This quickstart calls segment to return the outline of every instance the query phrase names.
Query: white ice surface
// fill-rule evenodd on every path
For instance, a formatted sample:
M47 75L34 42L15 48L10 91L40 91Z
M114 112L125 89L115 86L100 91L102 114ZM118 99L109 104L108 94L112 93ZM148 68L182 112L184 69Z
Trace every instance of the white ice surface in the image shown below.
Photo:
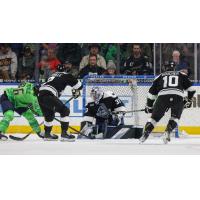
M13 155L17 154L24 155L34 154L38 155L40 154L44 155L51 154L49 155L72 154L114 154L135 154L144 155L153 154L151 155L164 154L172 155L174 154L178 155L185 154L200 154L200 137L178 138L180 139L172 138L170 144L164 145L161 138L149 138L143 145L139 144L138 140L134 139L128 139L120 140L116 139L96 140L77 140L74 142L47 141L44 141L35 135L32 135L23 141L14 141L9 139L8 141L0 141L0 154L9 155L9 154ZM23 134L16 134L15 136L23 137Z

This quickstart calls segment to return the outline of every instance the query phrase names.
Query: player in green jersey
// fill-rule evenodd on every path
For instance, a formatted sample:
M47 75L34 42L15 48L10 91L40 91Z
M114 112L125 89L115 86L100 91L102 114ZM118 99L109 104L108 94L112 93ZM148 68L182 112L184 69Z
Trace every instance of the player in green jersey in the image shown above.
M0 122L0 140L6 140L9 138L4 134L8 128L10 123L14 118L14 111L26 118L34 132L36 132L40 137L40 134L41 130L37 121L35 118L33 113L37 113L37 115L41 116L43 115L39 105L38 102L36 93L37 93L36 87L31 83L26 82L21 84L20 84L18 88L6 88L2 96L1 94L0 102L3 112L3 118Z

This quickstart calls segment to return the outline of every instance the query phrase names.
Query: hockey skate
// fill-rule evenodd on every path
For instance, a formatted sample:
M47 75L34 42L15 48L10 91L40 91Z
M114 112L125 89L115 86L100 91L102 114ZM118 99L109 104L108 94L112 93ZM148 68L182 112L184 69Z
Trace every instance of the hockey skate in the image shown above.
M74 142L75 140L75 136L71 134L68 134L67 132L63 132L61 133L61 137L60 141L65 141Z
M162 139L163 139L164 144L168 144L166 143L170 142L171 138L170 140L170 133L168 132L164 132Z
M47 141L53 141L58 139L58 136L54 134L49 133L45 133L44 136L44 140Z
M45 135L43 131L43 133L41 132L36 132L36 133L38 136L39 137L43 139L44 139L44 135Z
M0 140L4 141L8 140L8 137L0 132Z
M150 133L148 132L144 132L140 139L139 138L140 144L144 143L149 136Z

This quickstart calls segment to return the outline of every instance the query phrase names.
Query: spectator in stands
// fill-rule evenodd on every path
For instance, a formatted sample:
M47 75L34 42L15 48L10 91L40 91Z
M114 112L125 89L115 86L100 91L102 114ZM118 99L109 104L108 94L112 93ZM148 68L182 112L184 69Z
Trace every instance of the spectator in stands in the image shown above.
M51 75L51 74L55 72L58 64L60 64L60 62L57 58L55 54L54 49L48 49L48 56L44 55L43 55L39 64L41 78L47 80Z
M98 75L102 75L104 73L105 69L97 65L97 55L94 55L90 54L89 57L89 64L85 66L85 67L80 70L79 74L79 78L81 78L81 80L84 76L94 74Z
M89 55L84 56L81 61L79 70L83 69L84 67L88 65L89 61L90 54L91 55L96 55L97 59L97 65L102 67L102 68L106 69L106 62L104 58L104 57L99 54L100 50L100 45L98 44L92 44L90 45L89 46Z
M16 54L13 52L8 44L0 44L0 74L1 74L3 79L6 80L12 79L15 80L15 77L17 70L18 65L17 58Z
M124 64L124 68L121 71L122 74L131 75L144 75L151 74L152 72L152 66L150 62L149 63L149 58L141 53L142 52L140 44L133 44L133 46L132 51L133 51L131 56L126 60Z
M101 44L101 52L102 54L105 58L106 62L110 61L108 60L113 60L116 64L117 56L117 52L118 44L108 43L105 43Z
M107 68L105 72L103 73L106 75L117 75L117 72L115 63L111 60L109 60L107 64Z
M69 59L67 59L64 63L65 69L66 67L66 72L71 74L76 77L78 76L79 72L77 68L77 67L72 65L72 61Z
M18 59L19 62L19 58L22 56L23 50L23 43L13 43L11 44L10 45L11 49L16 55Z
M172 60L176 65L175 71L176 70L177 71L181 71L187 74L188 74L188 71L189 67L188 62L185 61L180 59L180 52L178 50L174 50L172 54Z
M78 67L81 60L81 48L79 44L71 43L62 43L64 44L59 44L59 46L57 52L57 56L59 60L63 63L67 60L70 59L73 66L74 66Z
M21 79L29 79L29 80L33 78L34 71L35 67L35 55L33 54L30 46L26 45L24 48L23 53L23 55L19 60L18 72L20 80Z

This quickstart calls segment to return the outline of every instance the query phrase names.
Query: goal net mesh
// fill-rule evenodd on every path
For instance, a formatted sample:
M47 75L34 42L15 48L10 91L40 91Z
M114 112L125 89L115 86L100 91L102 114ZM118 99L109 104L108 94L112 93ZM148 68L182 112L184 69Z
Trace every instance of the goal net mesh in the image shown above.
M96 76L88 76L84 78L83 85L83 111L87 102L87 101L90 96L91 89L94 87L100 87L104 91L108 90L114 92L124 103L126 107L127 111L131 111L143 109L145 108L146 100L148 91L155 77L151 76L106 76L108 75L102 76ZM144 112L130 112L125 115L125 124L129 125L144 126L150 115ZM164 131L166 127L168 121L170 117L170 110L166 114L155 127L154 132L160 133Z

